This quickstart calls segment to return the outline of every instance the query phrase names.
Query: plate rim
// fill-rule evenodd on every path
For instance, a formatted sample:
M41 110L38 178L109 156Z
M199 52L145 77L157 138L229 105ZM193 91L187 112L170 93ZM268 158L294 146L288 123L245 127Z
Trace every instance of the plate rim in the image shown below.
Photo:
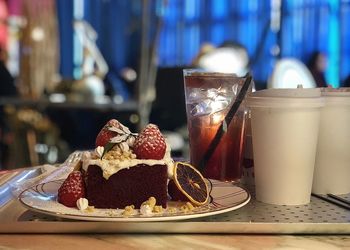
M44 185L49 183L53 183L62 180L54 180L49 182L39 183L34 185L22 191L19 195L17 199L23 206L32 211L47 215L61 218L70 219L77 221L83 221L106 222L158 222L177 221L193 219L211 216L217 215L225 213L236 210L248 204L251 199L251 195L245 188L241 186L235 185L235 183L231 183L234 187L241 189L247 195L246 199L242 200L239 204L212 211L200 213L190 214L159 216L130 217L114 217L98 216L90 215L88 216L66 213L50 211L43 209L37 208L29 205L22 200L25 192L40 185ZM214 180L208 179L212 189L213 187L212 181L230 184L230 183L218 180Z

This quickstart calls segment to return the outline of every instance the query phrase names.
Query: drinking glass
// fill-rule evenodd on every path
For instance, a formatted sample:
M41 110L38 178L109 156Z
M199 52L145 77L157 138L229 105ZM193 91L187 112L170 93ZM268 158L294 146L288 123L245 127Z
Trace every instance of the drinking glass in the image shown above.
M193 69L186 69L184 72L184 80L187 120L189 136L190 152L190 161L193 166L199 169L206 178L216 179L223 181L232 181L236 182L240 180L242 175L242 166L246 116L246 109L243 101L238 107L233 114L231 113L235 101L246 79L233 74L209 72Z

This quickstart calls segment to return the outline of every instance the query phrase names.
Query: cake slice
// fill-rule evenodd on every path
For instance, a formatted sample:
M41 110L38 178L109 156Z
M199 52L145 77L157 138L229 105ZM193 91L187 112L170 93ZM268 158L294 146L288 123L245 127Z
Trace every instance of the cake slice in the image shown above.
M122 208L133 205L136 208L140 208L141 204L146 201L151 197L156 198L156 204L165 208L167 203L167 193L168 167L172 172L173 161L170 155L170 149L167 145L163 136L156 125L151 124L147 125L141 133L137 135L130 132L128 128L123 125L116 120L110 120L104 127L96 138L96 150L90 153L86 152L83 157L82 168L86 190L86 197L90 205L99 208Z
M58 191L58 202L70 207L76 207L82 211L90 207L114 209L125 209L123 215L128 216L130 211L134 208L138 209L141 214L148 215L161 212L163 208L167 208L168 190L173 200L178 200L198 206L206 204L209 197L209 191L205 180L198 170L189 164L179 162L175 164L171 156L171 150L157 126L152 124L147 125L139 134L131 133L129 129L114 119L108 122L99 133L96 139L96 147L94 151L88 151L84 152L80 163L64 182ZM182 192L183 196L175 195Z

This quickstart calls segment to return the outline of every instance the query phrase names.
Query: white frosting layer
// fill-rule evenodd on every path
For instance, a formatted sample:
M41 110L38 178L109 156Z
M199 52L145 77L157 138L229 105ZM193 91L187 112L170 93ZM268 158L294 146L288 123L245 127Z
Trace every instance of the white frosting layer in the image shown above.
M120 160L92 159L92 153L86 152L83 154L82 161L83 162L82 167L86 172L89 165L96 165L100 167L103 173L103 178L108 179L112 175L123 169L128 169L136 166L140 164L143 164L151 166L158 165L167 165L168 169L168 174L169 178L172 178L174 163L170 153L171 151L170 147L167 145L166 152L163 159L159 160L147 159L133 159L120 161Z

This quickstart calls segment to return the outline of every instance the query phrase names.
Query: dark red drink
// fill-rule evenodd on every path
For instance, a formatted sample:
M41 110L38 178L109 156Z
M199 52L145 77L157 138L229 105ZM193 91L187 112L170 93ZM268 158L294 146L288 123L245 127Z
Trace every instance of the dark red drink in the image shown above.
M198 167L203 162L203 158L223 121L242 85L244 79L226 74L195 73L185 74L185 82L186 106L190 147L190 159L193 166ZM206 161L201 171L205 177L225 181L236 181L240 180L242 173L243 147L245 131L245 108L241 106L231 121L228 127L224 129L224 133L214 151Z

